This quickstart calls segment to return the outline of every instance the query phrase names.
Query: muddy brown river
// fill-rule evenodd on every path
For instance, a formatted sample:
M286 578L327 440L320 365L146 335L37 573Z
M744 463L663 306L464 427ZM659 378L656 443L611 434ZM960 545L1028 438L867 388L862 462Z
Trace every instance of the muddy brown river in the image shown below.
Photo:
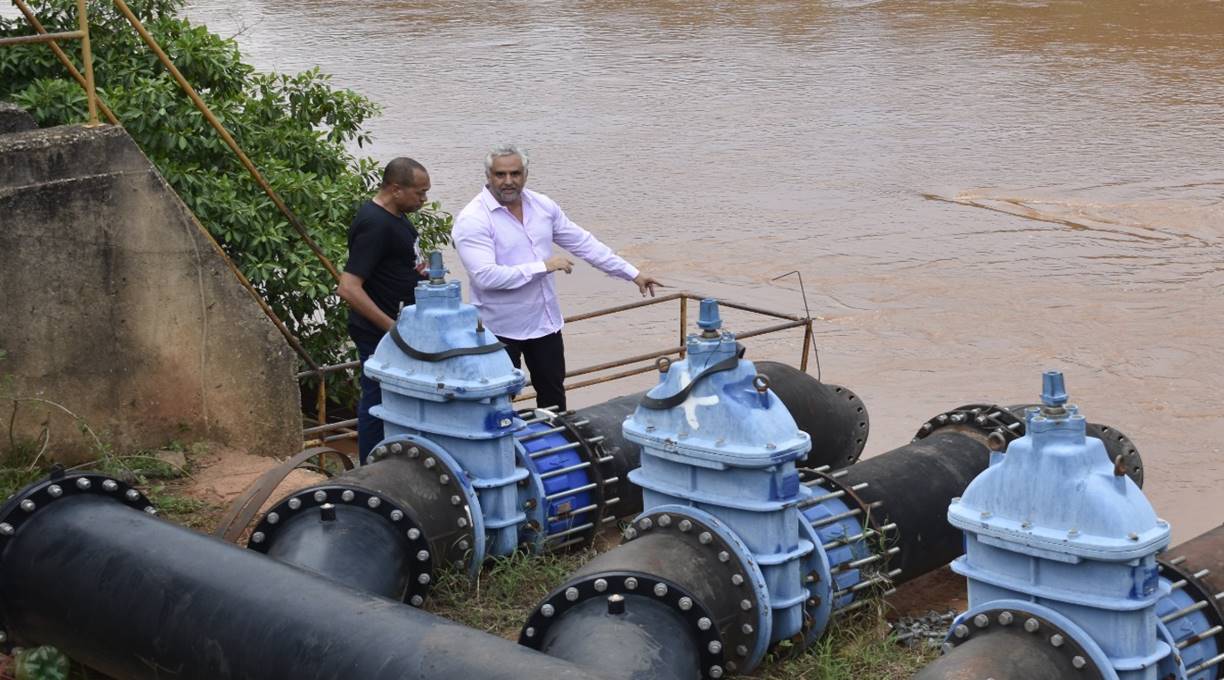
M905 0L874 2L509 0L500 3L312 0L192 1L188 15L237 40L257 67L293 71L318 66L386 109L371 125L378 159L410 154L431 168L435 197L456 212L481 187L482 152L494 142L516 141L533 151L530 185L555 197L574 219L673 286L799 314L804 306L793 270L801 272L814 316L823 378L857 390L873 416L868 455L900 446L931 415L969 401L1012 403L1037 399L1042 369L1063 369L1073 398L1089 418L1117 426L1137 443L1147 464L1147 490L1180 542L1224 522L1224 423L1222 415L1224 297L1224 2L980 2ZM577 322L567 328L571 368L665 345L675 336L674 305L644 313ZM584 266L560 282L563 306L571 314L633 300L637 291ZM750 357L798 361L800 332L749 340ZM650 384L641 378L573 393L578 406ZM728 312L733 330L769 322Z

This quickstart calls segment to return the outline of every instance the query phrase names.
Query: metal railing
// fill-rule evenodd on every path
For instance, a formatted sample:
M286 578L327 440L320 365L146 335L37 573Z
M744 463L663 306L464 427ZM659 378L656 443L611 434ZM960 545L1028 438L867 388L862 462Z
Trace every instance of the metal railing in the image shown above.
M613 315L671 302L678 302L677 318L678 322L677 344L596 364L568 370L566 374L566 390L574 390L627 378L657 370L656 362L661 358L684 357L686 349L685 343L688 330L688 304L690 300L698 301L709 297L686 291L673 293L654 298L565 317L566 324ZM799 366L806 373L813 344L813 318L809 315L797 315L774 311L751 305L729 301L719 298L720 307L734 309L783 321L778 323L736 332L737 339L747 339L797 328L804 328ZM304 429L304 437L308 445L355 438L357 433L351 430L357 424L354 418L330 423L326 422L326 411L321 409L318 424ZM300 372L296 375L301 380L318 377L318 402L323 405L326 400L324 375L335 372L353 370L355 378L361 362L353 361ZM525 392L514 398L515 403L535 398L534 392ZM603 375L574 382L567 382L572 378L603 373Z

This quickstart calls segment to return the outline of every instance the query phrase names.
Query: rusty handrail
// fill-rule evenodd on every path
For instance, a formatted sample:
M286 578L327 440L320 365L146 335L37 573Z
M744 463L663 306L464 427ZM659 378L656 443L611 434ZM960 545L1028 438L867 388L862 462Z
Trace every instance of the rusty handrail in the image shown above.
M0 47L33 44L50 44L59 60L69 67L71 63L58 45L59 40L80 40L82 45L82 61L85 72L84 77L77 79L85 89L87 94L89 119L87 125L91 127L99 124L97 113L98 109L97 95L94 80L88 16L86 0L76 0L78 24L78 30L53 33L49 33L36 21L30 22L35 28L35 35L0 38ZM13 0L26 16L28 21L31 14L22 0ZM72 67L71 72L78 76L76 69Z
M52 41L48 44L53 53L69 73L87 93L87 97L94 101L103 114L111 124L119 125L119 121L109 107L101 99L97 94L92 82L92 54L88 61L90 74L89 78L81 74L57 42ZM27 23L31 25L38 34L47 35L48 33L36 15L24 0L12 0L25 17Z

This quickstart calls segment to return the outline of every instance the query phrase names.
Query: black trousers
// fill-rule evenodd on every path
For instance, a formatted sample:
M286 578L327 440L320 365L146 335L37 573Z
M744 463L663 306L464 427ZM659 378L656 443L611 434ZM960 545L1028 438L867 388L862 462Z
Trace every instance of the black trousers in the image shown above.
M514 366L521 369L524 359L536 396L537 407L557 406L558 411L566 411L566 401L564 383L565 371L564 347L561 330L542 337L525 340L519 340L498 336L499 340L506 345L506 350Z

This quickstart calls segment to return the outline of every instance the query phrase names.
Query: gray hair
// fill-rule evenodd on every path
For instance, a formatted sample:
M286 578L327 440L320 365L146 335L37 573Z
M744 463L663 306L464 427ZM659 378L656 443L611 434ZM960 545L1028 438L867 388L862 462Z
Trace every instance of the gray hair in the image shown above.
M499 144L491 149L486 156L484 161L484 165L486 173L490 172L495 158L507 156L518 156L522 161L524 173L528 168L530 159L527 151L515 144Z

